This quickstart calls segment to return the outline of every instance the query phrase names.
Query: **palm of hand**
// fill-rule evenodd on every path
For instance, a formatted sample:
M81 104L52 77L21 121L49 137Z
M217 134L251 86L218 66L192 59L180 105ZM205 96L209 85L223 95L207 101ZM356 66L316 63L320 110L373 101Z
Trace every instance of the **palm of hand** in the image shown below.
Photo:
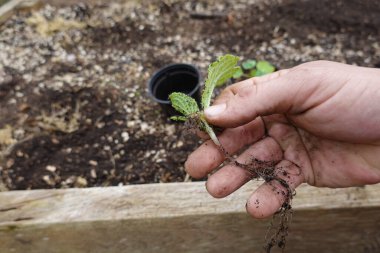
M276 161L276 175L286 181L293 190L302 183L307 183L314 186L337 187L345 187L375 183L380 181L380 171L372 166L370 157L379 152L380 148L376 149L371 144L352 144L318 137L291 124L284 115L273 115L256 119L243 126L226 130L219 138L226 151L231 154L248 146L237 158L238 163L247 164L255 158L265 161ZM206 185L209 193L215 197L225 197L236 190L251 179L252 175L245 170L231 164L227 164L209 177ZM255 217L260 218L274 214L286 199L283 195L277 194L273 187L282 188L280 184L273 182L264 182L262 186L258 188L250 198L247 204L248 211ZM203 177L221 164L225 158L224 154L214 145L212 141L208 140L192 153L186 164L187 170L195 177ZM254 204L256 201L261 203L259 208Z
M233 154L248 146L246 150L238 156L237 161L242 164L250 163L253 157L265 161L278 161L275 172L278 177L286 181L292 189L305 182L314 186L337 187L344 187L376 183L380 181L380 171L378 167L380 148L380 140L379 123L380 107L373 105L379 94L377 87L373 80L377 80L378 72L366 69L359 71L365 75L354 75L356 67L327 62L315 62L259 79L252 79L228 87L217 100L216 104L226 103L228 110L223 117L211 119L212 124L228 127L219 137L221 143L229 154ZM233 164L227 164L209 177L206 185L209 193L215 197L225 197L250 180L252 175ZM191 154L185 166L192 177L203 177L221 164L226 158L211 141L207 141ZM247 209L255 217L266 217L276 212L285 200L283 195L275 193L273 186L282 187L275 182L265 182L253 194L248 201ZM278 102L269 101L272 97L279 98ZM254 204L259 200L261 204L259 208ZM366 76L366 81L361 77ZM303 85L307 81L307 86Z
M282 149L284 159L296 164L299 166L302 172L301 177L297 182L304 182L314 186L325 187L346 187L377 183L380 179L380 171L374 166L372 157L379 153L380 149L372 144L355 144L316 136L316 135L293 125L287 120L285 116L276 115L262 118L267 128L268 135L272 137Z

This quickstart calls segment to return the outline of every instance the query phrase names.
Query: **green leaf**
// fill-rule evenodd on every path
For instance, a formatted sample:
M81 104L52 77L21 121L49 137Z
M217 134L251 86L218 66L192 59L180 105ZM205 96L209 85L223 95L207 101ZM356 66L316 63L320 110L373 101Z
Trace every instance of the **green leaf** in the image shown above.
M249 73L249 77L253 77L258 76L256 74L257 70L256 69L252 69Z
M275 67L267 61L259 61L257 64L257 70L261 76L262 75L263 75L274 72L275 71ZM256 76L258 76L257 74L256 72Z
M177 92L175 92L170 94L169 98L171 102L173 107L179 112L181 113L185 116L189 116L195 113L199 112L199 108L197 102L191 97L183 93Z
M172 120L177 121L187 121L187 117L183 116L173 116L169 118Z
M228 54L218 58L218 60L209 65L208 72L208 77L205 83L205 87L203 91L201 100L203 109L204 109L210 106L212 96L214 88L218 85L222 84L232 77L239 68L236 64L240 58L235 56Z
M261 71L257 70L256 70L255 76L257 77L262 76L268 74Z
M256 65L256 60L250 59L247 60L242 63L242 65L243 69L248 70L253 69Z
M242 77L244 73L243 74L243 70L239 67L239 68L234 74L232 77L235 79L238 79Z

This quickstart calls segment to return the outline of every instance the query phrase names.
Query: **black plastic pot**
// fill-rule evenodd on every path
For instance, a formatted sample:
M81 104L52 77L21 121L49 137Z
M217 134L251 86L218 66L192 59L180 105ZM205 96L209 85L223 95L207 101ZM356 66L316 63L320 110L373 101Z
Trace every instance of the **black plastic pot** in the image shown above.
M201 80L200 73L196 67L192 65L179 63L181 64L174 64L168 65L162 68L155 73L150 80L148 84L148 90L153 99L160 104L164 112L169 116L179 115L179 113L172 107L169 99L169 95L174 92L181 92L186 94L194 98L200 104L200 84Z

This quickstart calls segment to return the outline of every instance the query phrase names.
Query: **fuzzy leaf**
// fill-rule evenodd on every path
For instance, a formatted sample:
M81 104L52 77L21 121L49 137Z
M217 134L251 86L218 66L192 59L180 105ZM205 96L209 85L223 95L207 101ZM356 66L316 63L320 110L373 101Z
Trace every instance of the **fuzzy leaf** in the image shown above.
M240 68L234 73L233 77L234 79L238 79L242 77L244 73L242 72L244 71Z
M259 70L256 70L255 75L253 76L258 77L268 74L266 73L265 73Z
M249 73L249 77L253 77L258 76L256 75L257 71L256 69L252 69Z
M257 64L257 72L259 72L260 75L263 75L274 72L275 71L275 67L267 61L259 61ZM256 76L259 76L258 73L256 73Z
M173 107L179 112L186 116L186 117L198 112L199 112L199 108L197 102L191 97L183 93L177 92L175 92L170 94L169 98L171 102Z
M248 70L253 69L256 65L256 60L249 59L245 61L242 64L243 69Z
M202 105L203 109L204 109L210 106L212 96L214 88L218 85L222 84L232 77L235 73L240 67L236 66L237 62L238 62L239 58L235 56L227 54L218 58L218 60L214 62L209 66L208 71L208 77L205 83L205 87L202 94Z
M178 121L186 121L187 119L187 117L183 116L174 116L170 117L171 120Z

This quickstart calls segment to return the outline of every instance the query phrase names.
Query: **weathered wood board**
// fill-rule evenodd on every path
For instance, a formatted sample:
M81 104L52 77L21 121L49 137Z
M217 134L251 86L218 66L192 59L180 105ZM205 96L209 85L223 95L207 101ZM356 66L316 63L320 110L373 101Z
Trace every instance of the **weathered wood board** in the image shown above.
M7 1L4 1L4 3L0 5L0 25L6 21L16 10L30 10L34 8L38 8L38 7L42 6L42 2L39 0L11 0Z
M16 191L0 193L0 252L38 253L43 252L62 253L99 252L261 252L269 220L254 220L245 213L245 201L258 183L252 182L225 199L214 199L207 194L202 183L179 183L100 188L53 190ZM301 185L294 200L294 214L286 252L380 252L380 184L361 188L333 189L320 189Z

